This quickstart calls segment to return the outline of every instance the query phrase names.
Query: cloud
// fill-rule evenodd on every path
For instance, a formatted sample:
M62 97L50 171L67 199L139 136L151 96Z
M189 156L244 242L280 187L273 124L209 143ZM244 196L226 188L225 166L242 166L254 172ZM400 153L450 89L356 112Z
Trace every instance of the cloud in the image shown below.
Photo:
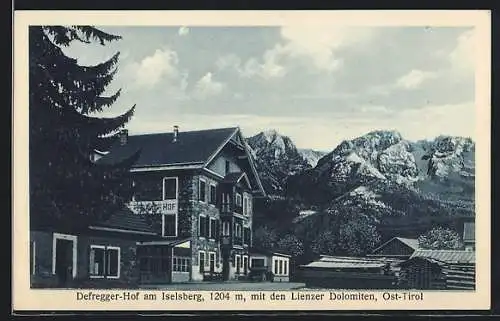
M219 69L234 68L242 77L249 78L256 76L266 79L281 78L287 75L290 64L293 60L302 59L310 63L318 70L329 72L333 72L342 66L342 60L337 54L338 50L366 43L370 41L375 33L373 29L358 27L298 26L285 26L280 29L280 34L282 39L271 48L264 51L261 57L257 58L251 58L244 62L237 55L231 54L219 58L216 64Z
M213 73L209 72L199 79L195 85L193 94L195 98L203 99L212 96L218 95L224 90L225 86L222 82L218 82L213 79Z
M407 89L415 89L419 87L424 81L437 77L437 72L424 71L416 69L413 69L408 73L401 77L396 81L396 87Z
M279 78L285 76L286 70L284 66L277 63L283 53L280 49L280 47L276 47L271 50L266 51L263 56L262 62L260 62L255 58L251 58L244 62L235 54L230 54L222 56L216 61L216 65L219 70L224 70L231 69L236 70L239 75L244 78L250 78L257 76L264 79Z
M137 88L152 88L163 80L166 79L175 79L179 77L178 64L179 60L176 52L169 49L158 49L151 55L146 57L139 62L133 62L127 67L129 75L132 81L132 85Z
M178 35L181 36L185 36L189 34L190 30L188 27L183 26L178 29Z
M342 62L341 58L337 57L336 51L340 49L365 43L371 39L374 33L373 29L369 29L360 27L330 27L322 25L314 26L293 25L281 28L281 36L285 41L284 48L290 57L305 57L311 59L315 67L319 69L331 72L337 69L341 66Z
M459 35L457 39L456 46L449 54L448 57L455 71L461 74L469 74L475 70L475 47L474 38L475 40L474 30L468 30Z

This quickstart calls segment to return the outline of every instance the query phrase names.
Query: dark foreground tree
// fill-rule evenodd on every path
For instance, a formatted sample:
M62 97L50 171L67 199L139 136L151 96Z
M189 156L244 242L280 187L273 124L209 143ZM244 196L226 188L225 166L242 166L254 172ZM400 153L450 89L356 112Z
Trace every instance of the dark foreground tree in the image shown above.
M96 116L115 102L120 94L120 90L109 96L103 95L107 86L112 80L117 70L119 52L107 61L94 66L80 66L76 60L65 55L61 48L77 41L84 43L98 42L102 45L121 38L88 26L32 26L29 30L29 89L30 93L29 108L30 133L29 137L30 173L30 212L31 228L57 227L61 229L72 229L76 227L85 227L96 220L105 219L114 211L120 208L128 197L129 185L126 181L128 170L138 153L131 155L115 166L98 166L89 159L94 150L106 151L118 136L120 130L130 119L134 112L135 106L117 117L105 118Z

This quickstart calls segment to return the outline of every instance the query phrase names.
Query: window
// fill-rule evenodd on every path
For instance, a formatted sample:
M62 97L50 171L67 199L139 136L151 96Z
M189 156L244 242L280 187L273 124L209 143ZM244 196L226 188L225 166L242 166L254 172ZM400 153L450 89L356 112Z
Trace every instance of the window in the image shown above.
M246 196L244 196L243 199L243 214L245 215L249 215L247 211L247 207L248 201Z
M245 200L246 198L246 204L244 204L244 206L243 210L245 215L251 215L251 197L247 195L246 194Z
M90 276L94 278L119 278L120 274L120 248L118 247L94 245L91 245L90 249L89 272Z
M163 200L176 200L178 197L178 181L177 177L167 177L163 179Z
M205 256L205 252L201 251L199 253L199 269L200 273L203 273L205 269L206 260Z
M286 275L288 274L288 260L286 260L282 263L284 263L283 266L283 274Z
M242 236L242 228L241 224L235 222L234 225L234 236L237 238L241 238Z
M274 261L274 274L277 275L278 273L278 261L276 258Z
M208 237L209 229L209 218L205 216L200 216L199 219L199 236L202 237Z
M120 248L116 247L107 247L106 250L106 254L107 268L106 272L108 277L118 278L119 276L120 262Z
M280 275L283 274L283 260L279 260L278 263L279 261L279 273Z
M241 207L242 205L242 197L240 193L237 193L236 196L236 206L237 206Z
M217 227L217 220L214 218L210 218L209 233L209 238L212 239L216 239L217 237L218 228Z
M212 274L215 270L216 254L215 252L210 252L209 255L209 270Z
M216 203L216 185L214 184L210 184L210 189L209 200L209 204L211 204L215 205Z
M243 256L243 266L244 274L247 274L248 270L248 256Z
M254 267L264 267L264 259L262 258L252 258L251 261L251 266Z
M175 214L163 214L162 216L163 236L177 237L177 215Z
M224 221L223 224L223 229L222 227L223 232L223 236L230 236L230 222L228 221Z
M223 193L221 194L222 202L222 211L225 212L229 212L230 210L230 197L228 193Z
M243 230L243 243L249 245L251 244L251 231L249 227L245 227Z
M225 162L225 173L226 175L230 173L230 163L227 159Z
M235 255L236 272L237 273L239 274L240 273L241 265L241 256L239 255Z
M206 181L202 179L200 179L199 182L199 201L204 202L206 202Z
M178 257L174 256L173 259L173 271L178 272L189 272L190 270L190 258L188 257Z

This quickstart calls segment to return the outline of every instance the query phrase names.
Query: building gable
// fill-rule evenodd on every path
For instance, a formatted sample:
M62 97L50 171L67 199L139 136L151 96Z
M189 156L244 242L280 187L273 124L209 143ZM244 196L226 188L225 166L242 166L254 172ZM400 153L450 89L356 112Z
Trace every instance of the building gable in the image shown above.
M252 189L252 192L258 195L265 196L264 190L256 169L255 164L250 152L247 144L246 144L239 128L214 152L214 153L205 163L204 168L208 169L220 160L227 160L228 156L223 153L230 144L232 147L235 164L233 170L237 168L238 172L242 172L246 174L246 178L250 184Z
M392 256L396 257L401 256L411 256L418 248L418 241L415 239L405 239L407 238L394 237L377 248L370 254L373 256Z

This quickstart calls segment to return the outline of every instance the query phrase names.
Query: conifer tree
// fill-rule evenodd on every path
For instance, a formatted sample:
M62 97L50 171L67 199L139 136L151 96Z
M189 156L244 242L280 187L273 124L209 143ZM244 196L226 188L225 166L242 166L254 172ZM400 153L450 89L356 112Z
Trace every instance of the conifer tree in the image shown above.
M135 153L119 164L108 166L98 165L91 161L90 156L95 150L106 151L117 139L120 130L131 118L135 109L135 105L126 112L116 117L98 117L99 113L113 105L120 95L120 90L109 96L104 96L105 90L117 72L118 53L105 62L92 66L80 66L77 60L66 56L61 48L67 46L76 41L84 43L99 42L102 46L111 41L119 40L121 36L111 35L91 26L30 26L29 31L29 110L30 202L30 212L31 228L57 227L66 230L86 227L97 220L106 219L114 211L119 210L128 197L129 187L127 180L128 170L139 154Z

